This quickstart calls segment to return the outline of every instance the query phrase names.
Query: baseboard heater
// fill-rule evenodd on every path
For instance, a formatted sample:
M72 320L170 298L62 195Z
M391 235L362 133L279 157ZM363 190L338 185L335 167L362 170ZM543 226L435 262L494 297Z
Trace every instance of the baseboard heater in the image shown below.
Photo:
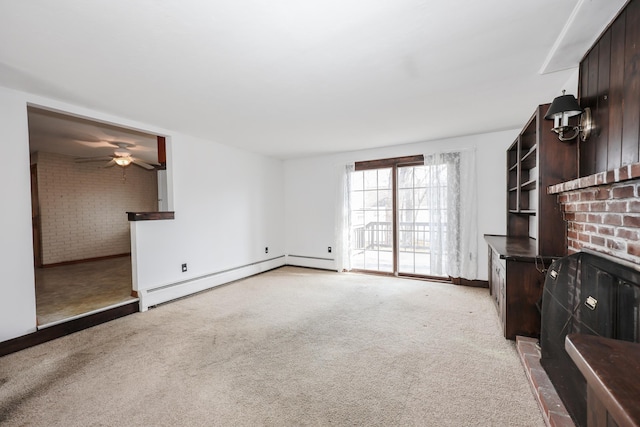
M215 287L271 270L285 265L285 255L278 257L228 269L158 287L142 290L138 290L138 295L140 299L140 311L145 311L154 306L199 292Z
M329 258L318 257L299 255L294 255L290 254L286 256L286 265L305 267L327 270L336 271L335 259Z

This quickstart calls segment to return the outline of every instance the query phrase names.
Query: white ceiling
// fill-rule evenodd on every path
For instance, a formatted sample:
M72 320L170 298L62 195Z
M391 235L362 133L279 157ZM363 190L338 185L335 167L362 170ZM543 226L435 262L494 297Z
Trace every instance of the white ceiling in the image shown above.
M29 107L28 112L30 152L34 153L39 151L52 152L70 156L83 158L111 156L117 147L117 143L126 143L133 157L150 164L158 163L157 146L157 136L115 126L38 108Z
M626 1L622 0L267 0L155 0L58 0L0 1L0 85L36 93L179 132L281 158L288 158L385 146L521 127L539 103L551 102L570 78L581 58ZM46 127L35 132L46 135Z

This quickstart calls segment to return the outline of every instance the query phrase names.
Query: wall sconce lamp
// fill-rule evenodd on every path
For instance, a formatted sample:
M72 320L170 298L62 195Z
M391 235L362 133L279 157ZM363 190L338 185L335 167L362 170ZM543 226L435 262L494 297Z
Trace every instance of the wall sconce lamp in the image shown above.
M557 134L560 141L569 141L574 139L579 136L581 141L585 141L589 138L594 125L592 118L591 111L589 107L582 109L573 95L566 95L563 89L563 94L555 98L549 108L544 118L548 120L554 119L554 126L551 130ZM573 117L581 114L579 126L569 126L569 118Z

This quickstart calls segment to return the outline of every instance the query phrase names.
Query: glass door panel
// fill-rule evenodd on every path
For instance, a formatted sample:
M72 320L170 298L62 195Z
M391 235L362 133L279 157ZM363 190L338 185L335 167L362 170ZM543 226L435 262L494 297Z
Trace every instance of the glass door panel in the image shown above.
M384 168L352 172L351 181L351 268L356 269L393 273L393 196L391 168Z
M398 274L415 274L431 276L441 276L442 268L433 268L441 265L443 261L443 242L446 242L446 205L446 179L439 179L442 175L446 176L446 165L420 166L398 167Z

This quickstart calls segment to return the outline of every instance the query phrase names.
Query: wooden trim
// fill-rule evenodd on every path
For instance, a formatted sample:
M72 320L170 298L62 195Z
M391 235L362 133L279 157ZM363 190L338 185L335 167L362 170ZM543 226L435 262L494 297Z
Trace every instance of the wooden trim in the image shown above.
M104 323L138 312L139 312L139 304L137 300L133 302L97 313L51 326L26 335L5 341L0 344L0 357L40 344Z
M390 272L386 272L373 270L357 269L350 269L352 270L347 270L348 272L357 273L367 274L379 276L396 277L394 273Z
M398 272L399 246L399 225L398 202L398 165L396 162L392 168L392 242L393 266L393 272Z
M408 156L393 158L367 161L355 162L355 170L357 171L373 169L387 168L400 165L405 166L424 165L424 155L415 155L413 156Z
M379 276L393 277L397 278L418 280L434 282L445 283L452 283L451 278L447 277L435 276L424 275L407 273L400 273L396 274L389 272L384 272L373 270L357 269L347 270L349 272L363 274L367 274ZM483 286L488 288L488 285ZM473 285L467 285L470 286L475 286ZM487 283L486 281L483 283Z
M157 136L157 147L158 163L161 165L156 169L165 170L166 168L166 138L162 136Z
M61 262L57 263L45 264L40 267L44 268L49 268L63 266L83 263L118 258L130 256L131 254L129 251L128 253L118 254L99 257L90 258L75 260Z
M449 277L438 276L426 275L411 273L403 273L399 272L397 277L401 278L405 278L419 280L435 282L444 283L452 283Z
M453 284L463 286L472 287L485 288L489 288L489 282L484 280L472 280L461 278L450 278L450 280Z
M30 168L31 199L32 213L32 230L33 244L34 266L38 268L43 266L42 241L41 218L38 184L38 171L37 164L33 163Z
M135 221L158 220L171 220L175 219L175 213L172 211L168 211L164 212L127 212L128 217L128 221Z

